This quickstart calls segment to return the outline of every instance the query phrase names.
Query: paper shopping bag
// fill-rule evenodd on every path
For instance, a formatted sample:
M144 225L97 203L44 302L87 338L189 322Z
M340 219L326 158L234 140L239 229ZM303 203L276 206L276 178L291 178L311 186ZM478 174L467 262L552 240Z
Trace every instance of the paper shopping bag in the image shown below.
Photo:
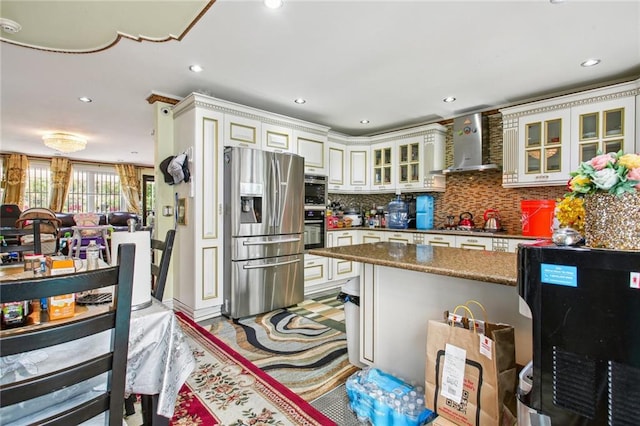
M514 425L515 421L516 404L515 395L517 384L517 371L515 361L515 338L513 326L485 322L485 335L465 328L451 326L445 321L430 320L428 324L425 396L426 406L437 414L461 426Z

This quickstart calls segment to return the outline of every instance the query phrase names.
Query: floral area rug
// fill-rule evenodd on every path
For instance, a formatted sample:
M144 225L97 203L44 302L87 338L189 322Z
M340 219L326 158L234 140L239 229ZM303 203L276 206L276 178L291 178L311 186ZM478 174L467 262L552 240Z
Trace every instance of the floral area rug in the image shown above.
M233 321L223 317L216 318L210 326L210 332L257 366L307 401L312 401L343 383L358 369L348 362L346 334L329 326L285 310L277 310L268 313Z
M299 396L268 375L213 335L181 313L176 314L197 363L196 368L182 388L179 395L171 425L216 425L233 426L256 425L275 425L279 426L294 425L336 425Z

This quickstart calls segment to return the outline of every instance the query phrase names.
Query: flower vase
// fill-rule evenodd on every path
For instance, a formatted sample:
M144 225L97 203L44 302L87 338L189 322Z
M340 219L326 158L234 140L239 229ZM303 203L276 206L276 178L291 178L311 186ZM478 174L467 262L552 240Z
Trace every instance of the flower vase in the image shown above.
M605 192L586 195L584 199L585 217L585 245L594 248L602 248L618 250L640 250L640 192L626 193L619 196Z

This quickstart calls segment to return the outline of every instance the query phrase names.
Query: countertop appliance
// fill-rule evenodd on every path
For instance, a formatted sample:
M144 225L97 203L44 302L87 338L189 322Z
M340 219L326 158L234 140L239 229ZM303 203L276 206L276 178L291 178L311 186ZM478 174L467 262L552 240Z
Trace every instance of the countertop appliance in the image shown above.
M304 299L303 265L304 240L303 236L304 216L304 159L299 155L268 152L249 148L227 147L224 151L224 276L222 313L226 316L236 318L259 314L299 303Z
M518 396L519 400L540 415L549 417L552 425L631 425L640 423L640 406L638 402L640 377L640 328L638 322L640 307L640 252L605 250L571 247L561 247L548 243L544 245L521 245L518 254L518 292L530 308L532 320L533 350L533 374L532 387L527 394ZM539 422L530 424L549 424Z
M454 118L453 125L453 140L454 162L452 167L442 170L443 173L465 172L492 169L497 169L498 165L489 163L489 132L488 119L480 113L473 114Z

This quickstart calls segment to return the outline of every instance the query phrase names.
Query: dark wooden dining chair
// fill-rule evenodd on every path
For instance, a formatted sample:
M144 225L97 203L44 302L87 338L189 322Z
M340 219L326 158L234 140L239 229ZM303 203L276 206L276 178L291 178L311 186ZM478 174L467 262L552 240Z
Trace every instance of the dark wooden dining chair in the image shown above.
M72 318L56 320L4 331L0 335L0 356L15 355L39 349L45 353L48 347L70 342L74 340L110 330L111 342L106 352L91 359L37 375L0 386L0 407L4 408L59 391L60 396L69 393L71 389L83 389L78 395L86 396L83 401L70 400L66 401L71 407L44 419L29 422L33 424L56 424L63 425L78 424L106 412L111 426L122 426L123 418L122 402L124 398L134 265L135 244L122 244L118 250L119 266L67 275L0 282L0 303L32 300L114 286L114 302L110 308L104 308L94 315L77 314ZM82 382L101 375L106 379L98 387L86 385L89 389L84 390ZM41 404L40 400L33 403ZM53 406L58 407L59 401Z
M169 229L166 234L165 241L151 238L152 260L160 256L158 264L152 262L151 267L152 283L151 287L152 297L162 302L166 282L175 238L175 229ZM154 396L150 395L141 395L141 402L145 424L150 423L150 417L155 411ZM135 402L138 397L134 394L125 399L125 414L128 416L135 414Z
M152 263L151 267L152 281L152 296L162 302L170 262L176 233L175 229L168 230L164 241L156 239L151 239L151 247L154 257L160 255L160 260L158 264Z

